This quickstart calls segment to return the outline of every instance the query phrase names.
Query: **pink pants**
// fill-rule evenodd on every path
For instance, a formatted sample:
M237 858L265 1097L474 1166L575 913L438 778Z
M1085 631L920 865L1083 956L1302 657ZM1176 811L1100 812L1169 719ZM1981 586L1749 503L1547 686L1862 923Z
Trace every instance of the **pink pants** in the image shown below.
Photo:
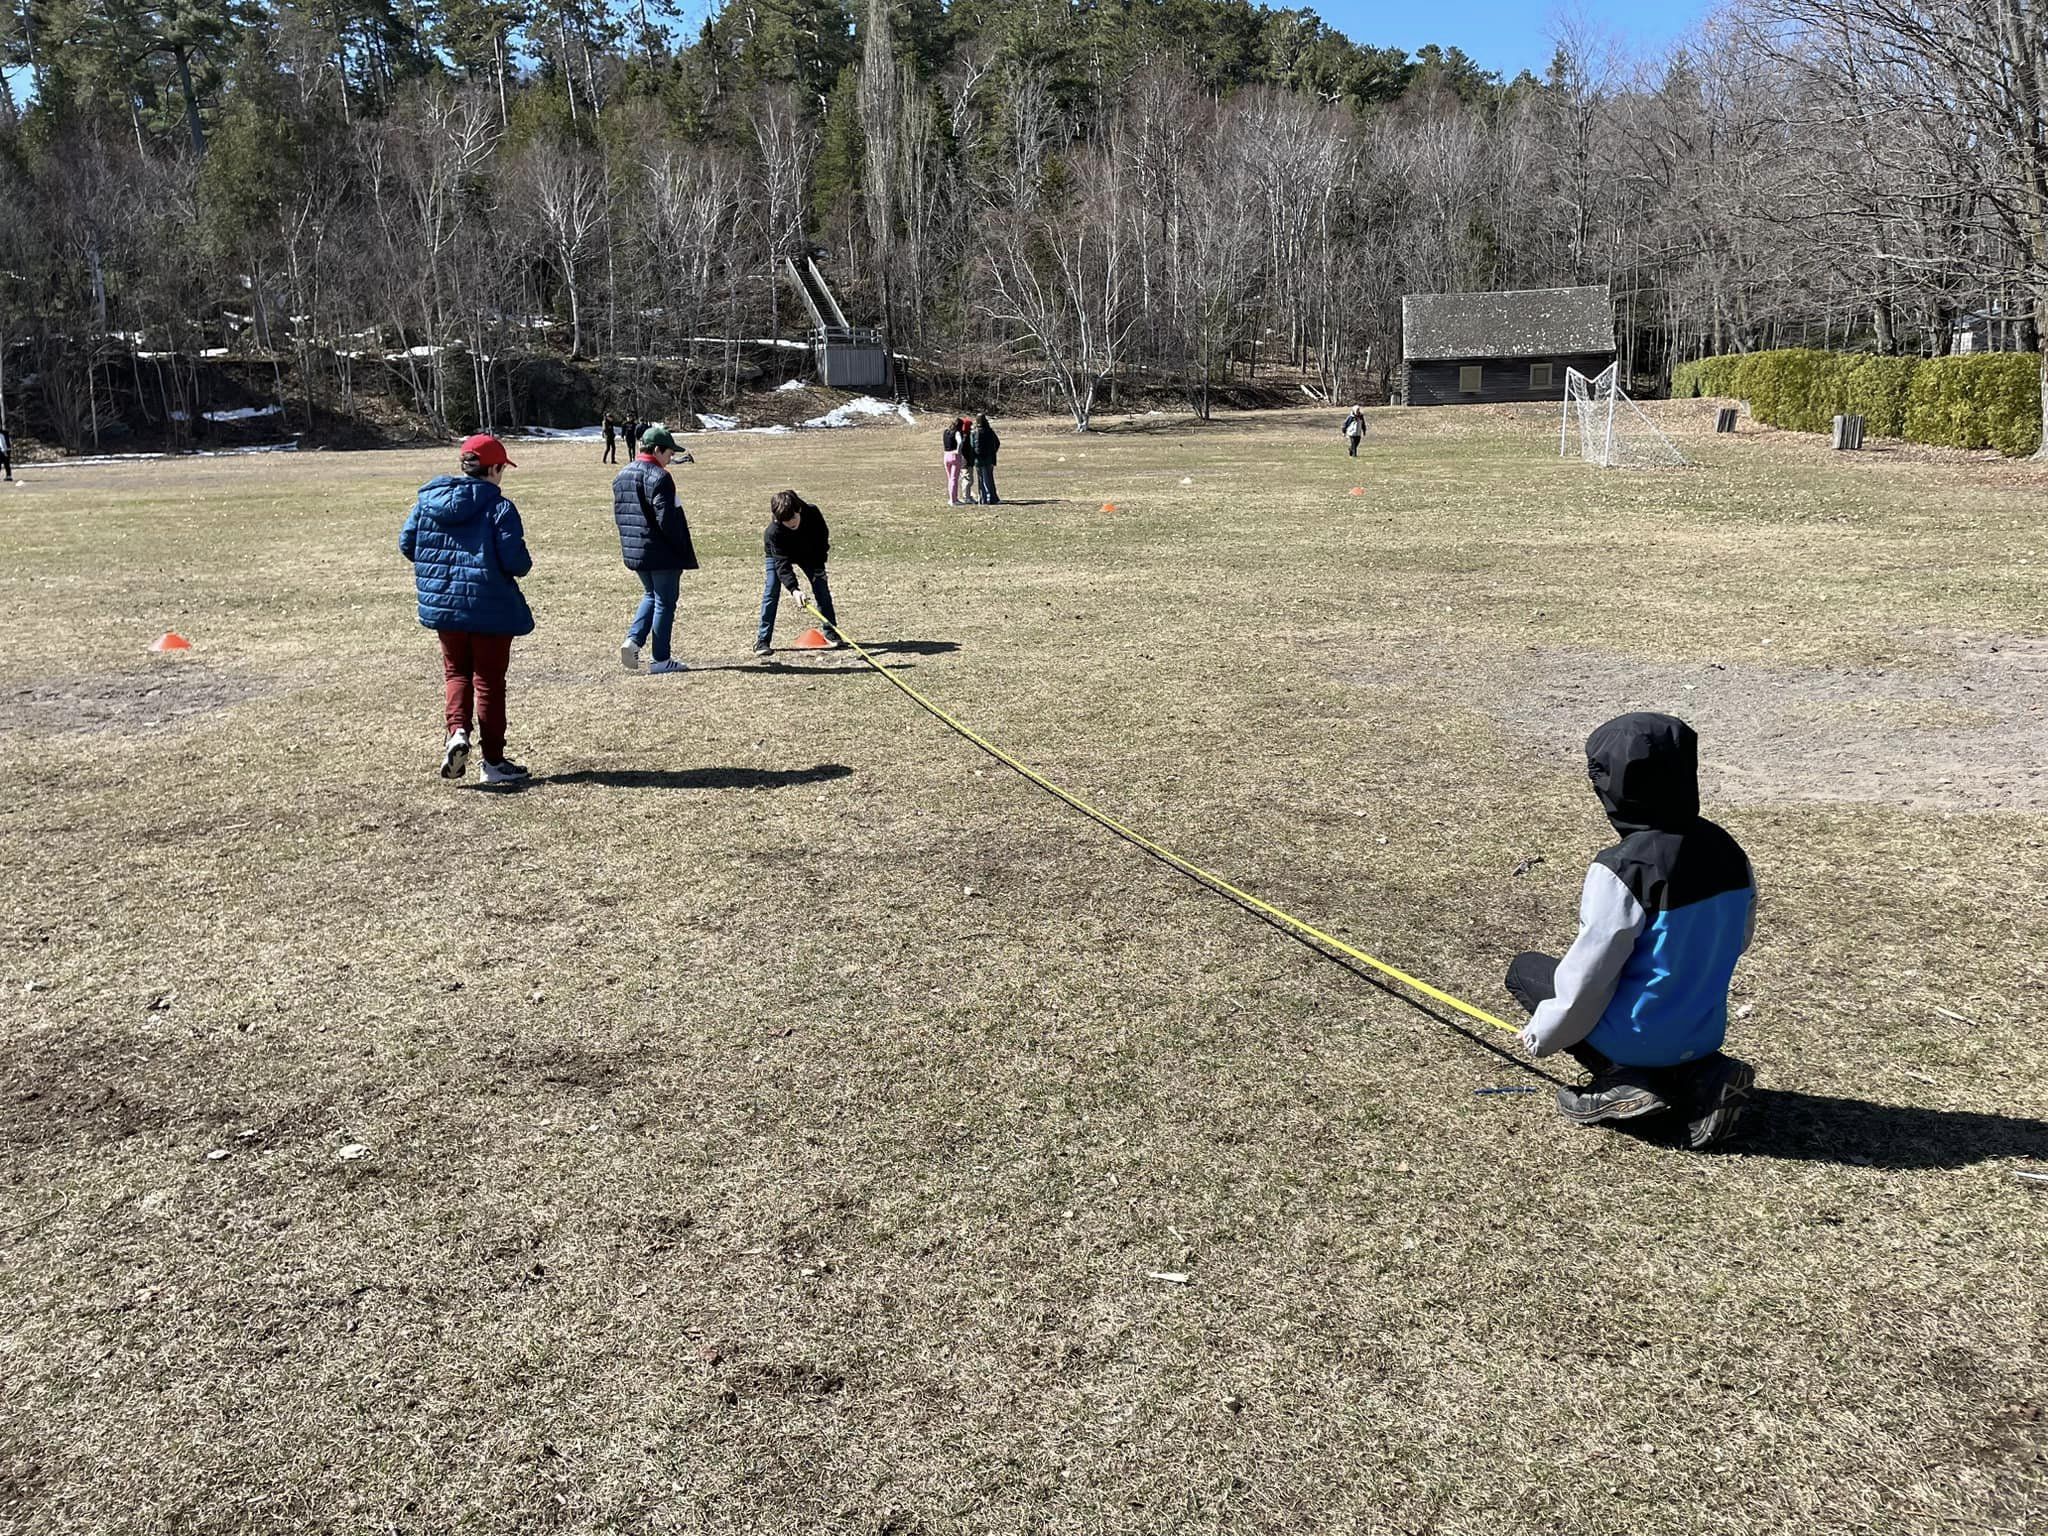
M962 455L957 451L944 454L943 459L946 470L948 497L949 504L959 504L960 498L962 467Z

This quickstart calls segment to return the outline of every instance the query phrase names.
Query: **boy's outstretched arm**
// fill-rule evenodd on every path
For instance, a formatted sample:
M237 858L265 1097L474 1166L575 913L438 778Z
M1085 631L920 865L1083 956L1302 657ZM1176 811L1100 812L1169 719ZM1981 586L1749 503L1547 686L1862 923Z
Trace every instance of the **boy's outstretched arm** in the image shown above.
M1557 968L1555 996L1541 1003L1519 1035L1531 1054L1540 1058L1581 1043L1592 1032L1614 995L1621 974L1648 916L1618 876L1598 862L1588 869L1582 891L1579 933Z

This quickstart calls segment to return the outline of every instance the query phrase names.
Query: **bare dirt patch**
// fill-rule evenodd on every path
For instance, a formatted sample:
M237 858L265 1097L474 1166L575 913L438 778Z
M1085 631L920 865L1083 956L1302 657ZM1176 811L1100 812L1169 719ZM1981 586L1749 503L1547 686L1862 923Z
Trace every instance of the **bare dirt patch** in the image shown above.
M1415 669L1415 679L1457 676L1459 697L1488 712L1531 750L1575 757L1590 725L1623 711L1656 708L1691 722L1703 735L1703 788L1710 798L1756 802L1845 802L1939 811L2048 810L2048 640L2001 637L1963 641L1915 653L1913 664L1880 668L1774 666L1712 661L1650 661L1599 650L1530 648L1482 662L1468 651L1456 659L1431 655ZM1376 687L1387 681L1384 669L1356 680Z
M178 728L221 712L265 692L264 682L181 659L137 672L61 678L45 677L0 685L0 732L53 736L107 732L139 734Z

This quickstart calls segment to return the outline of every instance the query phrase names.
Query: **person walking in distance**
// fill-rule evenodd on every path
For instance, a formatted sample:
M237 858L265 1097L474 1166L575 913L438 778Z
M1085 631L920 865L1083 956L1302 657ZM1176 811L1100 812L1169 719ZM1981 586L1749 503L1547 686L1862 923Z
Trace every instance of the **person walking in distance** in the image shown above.
M985 412L976 418L970 434L974 459L979 480L980 500L987 505L998 504L1000 500L995 483L995 469L1000 446L1000 439Z
M508 759L506 679L512 640L535 629L533 614L517 582L533 569L519 513L501 489L505 468L516 467L498 438L480 433L461 442L458 475L437 477L422 487L400 534L399 551L414 565L419 623L437 632L443 664L446 738L439 772L444 779L463 779L473 743L481 749L483 782L494 785L517 784L529 778L528 769Z
M607 412L602 422L604 450L602 462L608 464L616 463L616 447L618 424L613 415Z
M665 426L656 423L643 431L636 459L621 470L613 483L613 509L625 566L636 574L644 590L619 651L622 666L638 672L641 648L651 641L652 661L648 675L679 673L688 669L671 655L672 631L682 572L699 568L685 514L678 500L669 464L693 462Z
M1366 429L1362 406L1354 406L1344 421L1342 430L1347 443L1349 457L1356 459L1362 438Z

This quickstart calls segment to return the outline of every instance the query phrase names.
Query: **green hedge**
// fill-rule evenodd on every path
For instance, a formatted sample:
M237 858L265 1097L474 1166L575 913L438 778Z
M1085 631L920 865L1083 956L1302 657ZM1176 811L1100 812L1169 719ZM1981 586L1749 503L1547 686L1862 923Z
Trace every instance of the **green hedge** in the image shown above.
M1790 430L1825 432L1837 414L1862 414L1870 433L1924 443L1975 449L1993 447L2010 457L2034 453L2041 441L2040 358L2035 354L2004 353L1929 359L1833 353L1808 348L1709 357L1678 366L1672 378L1675 397L1720 397L1746 400L1756 420Z
M1911 440L1971 448L1993 447L2009 457L2034 453L2041 443L2040 358L2031 354L1990 354L1981 356L1932 359L1923 363L1914 376L1907 410L1905 435Z

